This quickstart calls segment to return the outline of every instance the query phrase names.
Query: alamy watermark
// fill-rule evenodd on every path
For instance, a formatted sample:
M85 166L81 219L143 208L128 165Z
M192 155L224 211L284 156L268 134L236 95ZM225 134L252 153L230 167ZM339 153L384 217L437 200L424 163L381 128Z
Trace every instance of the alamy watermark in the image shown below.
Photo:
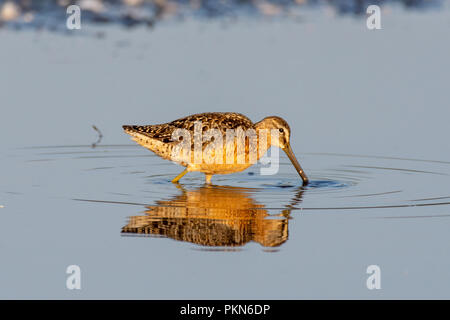
M367 278L366 283L366 287L370 290L372 290L377 289L377 290L381 289L381 270L379 266L377 265L369 265L366 270L366 273L371 275Z
M67 29L72 30L77 30L81 29L81 10L80 6L76 5L69 5L66 10L66 14L69 15L66 20L66 25ZM381 29L381 8L377 5L369 5L366 10L366 13L370 16L368 16L366 21L366 25L369 30Z
M81 288L81 268L77 265L69 265L66 270L66 274L70 274L69 275L66 280L66 288L70 290L75 290L73 289L80 290Z
M369 30L380 29L381 29L381 10L379 6L377 5L369 5L367 8L366 13L369 15L366 21L366 25Z
M254 165L259 159L262 164L271 164L267 167L261 167L261 175L272 175L277 173L279 169L279 152L278 148L272 148L269 156L265 154L272 144L279 144L280 135L278 129L271 129L269 135L269 130L265 129L259 129L257 133L255 129L250 129L244 130L240 127L233 129L226 129L225 136L220 129L212 128L204 131L201 121L194 122L193 137L190 130L180 128L172 131L171 141L180 141L172 148L171 155L173 161L186 163L192 165L209 164L220 165Z
M72 30L76 29L77 30L81 29L81 8L77 5L71 5L67 7L66 12L68 16L66 21L66 25L67 29Z

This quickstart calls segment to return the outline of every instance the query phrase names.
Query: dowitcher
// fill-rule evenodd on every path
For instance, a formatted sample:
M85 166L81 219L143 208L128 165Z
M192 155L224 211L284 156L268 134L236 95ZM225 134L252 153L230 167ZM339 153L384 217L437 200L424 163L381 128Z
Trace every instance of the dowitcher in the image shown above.
M285 152L300 176L305 186L308 182L308 178L296 158L290 145L290 128L287 122L280 117L274 116L267 117L258 122L254 123L244 115L237 113L222 113L216 112L195 114L163 124L149 125L124 125L123 129L130 135L134 141L165 159L173 161L187 168L171 181L178 182L187 172L196 171L205 173L206 183L210 183L213 174L226 174L243 171L255 163L250 161L251 145L249 136L244 137L245 147L239 148L238 139L228 140L227 135L230 130L241 130L245 132L254 131L257 142L256 158L259 160L271 146L279 147ZM207 161L208 157L200 158L200 162L196 156L196 143L195 138L199 129L201 138L200 147L203 152L209 151L209 155L213 157L217 156L224 160L219 162ZM183 130L195 139L188 141L174 138L174 133ZM189 155L181 153L177 155L173 151L180 143L187 143ZM220 140L228 142L219 146L220 150L208 147ZM219 135L211 135L205 142L204 135L211 130ZM276 138L266 132L276 132ZM244 157L246 161L239 161L240 156ZM232 161L229 160L230 149ZM230 146L228 141L232 141Z

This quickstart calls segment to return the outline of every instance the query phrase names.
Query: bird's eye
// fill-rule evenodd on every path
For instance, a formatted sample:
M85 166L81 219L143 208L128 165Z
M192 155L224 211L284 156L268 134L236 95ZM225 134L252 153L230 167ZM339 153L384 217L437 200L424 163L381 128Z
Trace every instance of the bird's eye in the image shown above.
M282 133L284 132L284 129L283 128L279 128L279 132Z

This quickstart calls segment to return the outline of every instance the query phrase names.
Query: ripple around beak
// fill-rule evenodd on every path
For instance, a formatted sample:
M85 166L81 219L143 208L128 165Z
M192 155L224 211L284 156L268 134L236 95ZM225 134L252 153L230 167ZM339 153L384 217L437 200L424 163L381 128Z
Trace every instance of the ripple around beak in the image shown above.
M309 183L309 179L308 178L298 161L295 155L292 150L291 146L289 144L282 150L285 152L297 171L301 178L302 178L303 184L303 185L307 185Z

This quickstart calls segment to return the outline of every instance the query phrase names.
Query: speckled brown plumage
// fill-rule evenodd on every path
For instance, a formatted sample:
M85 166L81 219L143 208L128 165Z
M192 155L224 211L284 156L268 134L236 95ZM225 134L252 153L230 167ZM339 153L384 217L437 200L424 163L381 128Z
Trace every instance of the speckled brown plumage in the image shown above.
M136 125L128 126L127 125L123 126L124 130L128 133L133 132L142 134L153 139L156 139L164 143L178 142L171 139L173 131L177 129L185 129L190 131L193 136L194 132L194 125L197 121L202 122L203 126L201 130L205 131L211 129L219 129L224 135L227 129L236 129L240 126L244 130L255 128L255 126L250 119L243 115L238 113L224 113L216 112L214 113L206 113L196 114L181 118L168 123L152 125L146 125L140 126Z

